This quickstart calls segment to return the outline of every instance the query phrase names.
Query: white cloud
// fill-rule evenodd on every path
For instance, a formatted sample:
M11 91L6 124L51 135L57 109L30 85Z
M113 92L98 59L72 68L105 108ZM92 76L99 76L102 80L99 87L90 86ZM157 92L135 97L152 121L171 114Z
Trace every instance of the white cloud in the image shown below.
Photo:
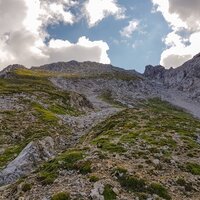
M129 38L131 37L134 32L138 29L139 21L138 21L134 19L130 21L129 20L129 24L127 26L123 28L124 29L120 31L121 36L123 36Z
M166 67L175 67L179 66L190 58L191 58L196 54L200 52L200 46L198 45L200 40L200 1L198 0L164 0L166 1L160 0L152 0L155 10L161 12L165 19L169 24L172 29L172 32L168 34L164 40L167 48L162 52L161 57L160 63ZM183 37L181 32L187 32L188 36Z
M59 23L74 24L78 18L70 11L70 8L78 6L78 1L66 0L14 0L0 0L0 11L1 15L0 22L0 70L10 64L17 63L26 65L28 67L35 65L40 65L46 63L58 61L68 61L72 59L79 61L83 61L88 60L105 63L110 63L107 53L109 49L108 44L100 40L101 41L91 41L85 37L80 37L77 43L72 43L66 40L51 39L47 44L46 41L48 38L47 26L53 24ZM13 17L13 12L16 15Z
M85 4L85 8L84 11L86 14L87 19L89 26L89 27L93 27L106 17L110 15L114 16L117 19L121 19L125 18L125 9L119 5L118 6L117 0L87 0Z
M110 60L106 52L109 50L108 44L102 41L90 41L88 38L84 37L80 37L77 43L71 43L68 41L58 40L54 40L54 39L50 40L48 47L45 47L44 53L45 52L49 57L47 59L48 61L53 62L67 60L71 60L84 61L88 60L93 61L97 61L103 63L110 63ZM46 63L46 59L44 59L44 63Z

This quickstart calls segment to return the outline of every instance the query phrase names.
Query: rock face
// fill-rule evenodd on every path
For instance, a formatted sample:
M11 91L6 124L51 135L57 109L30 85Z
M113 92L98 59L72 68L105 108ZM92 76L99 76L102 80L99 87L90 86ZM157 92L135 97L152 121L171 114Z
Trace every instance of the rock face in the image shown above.
M185 63L181 66L177 68L173 69L168 69L168 70L161 66L154 66L156 67L150 66L146 66L145 73L144 71L144 76L150 79L162 84L166 88L172 88L185 93L189 98L196 99L194 100L200 101L200 54L198 54L195 56L190 60Z
M162 80L164 78L164 74L166 70L165 69L163 66L159 65L155 66L150 65L146 66L144 74L144 76L149 78L150 79Z
M13 161L9 163L5 169L0 172L0 186L6 184L11 183L21 177L28 174L29 173L42 161L46 161L51 158L55 157L55 146L54 141L51 137L47 137L43 139L38 141L33 141L28 144L23 150Z

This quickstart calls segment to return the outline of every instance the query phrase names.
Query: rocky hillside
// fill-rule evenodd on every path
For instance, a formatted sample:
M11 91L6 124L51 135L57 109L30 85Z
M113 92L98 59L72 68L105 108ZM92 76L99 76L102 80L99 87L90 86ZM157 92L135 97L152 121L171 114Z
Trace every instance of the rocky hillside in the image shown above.
M188 96L200 102L200 54L198 54L195 56L190 60L185 63L181 66L175 69L171 68L172 69L167 70L162 66L156 66L154 67L149 65L146 68L144 75L149 78L159 82L163 84L165 87L170 88L174 88L180 91L187 93Z
M199 57L198 55L178 69L165 70L162 66L153 67L149 65L143 75L133 71L127 71L110 65L88 62L81 63L74 61L66 63L61 62L28 69L20 65L7 66L0 74L0 187L0 199L49 200L86 199L99 200L128 200L187 199L198 200L200 195L200 121L187 112L197 115L199 106L197 97L192 98L188 101L190 92L198 90L198 75ZM189 78L195 81L187 88L180 88L181 84ZM175 107L168 102L180 106Z

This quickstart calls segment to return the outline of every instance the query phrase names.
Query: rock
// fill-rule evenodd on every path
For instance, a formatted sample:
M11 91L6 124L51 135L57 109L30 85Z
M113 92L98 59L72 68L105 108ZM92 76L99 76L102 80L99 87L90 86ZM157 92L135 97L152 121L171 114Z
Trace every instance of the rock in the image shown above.
M152 79L162 80L164 78L164 74L166 70L163 66L159 65L155 66L149 65L148 64L145 68L144 76L149 78Z
M156 159L152 160L152 163L155 165L159 165L160 164L160 160L159 159Z
M5 149L4 148L0 148L0 155L2 155L5 151Z
M199 135L198 133L197 138L196 140L198 144L200 144L200 134Z
M118 194L119 196L119 190L115 187L114 186L113 190L117 196Z
M90 196L93 200L104 200L103 191L104 193L104 185L99 181L95 183L94 182L94 187L91 191Z
M37 141L31 142L23 149L21 153L0 172L0 186L11 183L15 181L19 178L30 173L41 161L46 161L49 159L54 157L55 153L54 141L52 137L47 137L45 138Z

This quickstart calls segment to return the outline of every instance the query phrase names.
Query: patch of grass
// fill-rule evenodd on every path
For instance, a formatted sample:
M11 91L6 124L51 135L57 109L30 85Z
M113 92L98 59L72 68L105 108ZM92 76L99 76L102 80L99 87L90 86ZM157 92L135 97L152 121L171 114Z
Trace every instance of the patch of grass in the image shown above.
M191 173L195 175L200 175L200 165L196 163L187 163L186 165L186 169Z
M124 187L126 190L134 192L145 192L146 190L146 184L145 180L141 179L131 176L125 175L127 176L118 177L118 179L122 187Z
M161 185L157 183L153 183L149 184L146 180L136 177L132 176L129 175L126 170L118 168L116 168L115 170L114 168L114 173L118 180L121 186L125 189L130 192L139 193L157 194L158 196L163 198L167 200L170 200L171 198L166 188ZM120 172L121 170L121 174Z
M78 171L79 170L80 173L84 175L92 172L91 165L91 161L82 161L78 162L76 165L75 163L75 167Z
M106 186L105 184L103 195L105 200L116 200L117 198L116 199L117 196L115 192L113 191L112 186L107 184Z
M23 192L27 192L27 191L31 190L32 186L30 183L23 183L22 186L22 188L21 188Z
M57 177L58 176L58 172L60 169L73 170L82 170L82 173L85 173L89 171L88 165L83 165L81 169L77 169L77 162L83 159L84 157L84 155L82 151L76 150L70 150L68 151L63 153L54 159L45 163L40 167L38 176L38 180L42 182L44 185L51 184L52 184Z
M58 175L57 171L45 172L44 170L42 173L41 171L38 175L38 179L42 184L43 185L48 185L53 183L57 177Z
M93 175L89 177L90 182L95 182L99 181L99 177L95 175Z
M35 110L39 113L39 117L43 120L49 122L54 122L58 120L58 119L53 112L52 112L47 109L43 108L40 104L36 103L32 103L34 104L32 105Z
M117 143L117 144L109 142L110 141L106 138L97 138L93 143L97 145L97 147L102 149L103 151L107 151L111 153L121 153L126 152L126 151L120 143Z
M178 178L176 181L177 184L181 186L185 186L187 184L184 178Z
M171 200L171 198L169 194L168 193L167 189L161 185L157 183L153 183L148 186L148 191L152 194L157 194L158 196L163 198L167 200Z
M70 199L70 194L65 192L60 192L56 194L54 194L51 198L51 200L70 200L71 198Z
M22 149L23 149L24 145L23 146L17 145L13 145L15 146L8 147L5 151L0 157L0 168L4 166L5 166L5 164L9 161L13 159L19 154Z

